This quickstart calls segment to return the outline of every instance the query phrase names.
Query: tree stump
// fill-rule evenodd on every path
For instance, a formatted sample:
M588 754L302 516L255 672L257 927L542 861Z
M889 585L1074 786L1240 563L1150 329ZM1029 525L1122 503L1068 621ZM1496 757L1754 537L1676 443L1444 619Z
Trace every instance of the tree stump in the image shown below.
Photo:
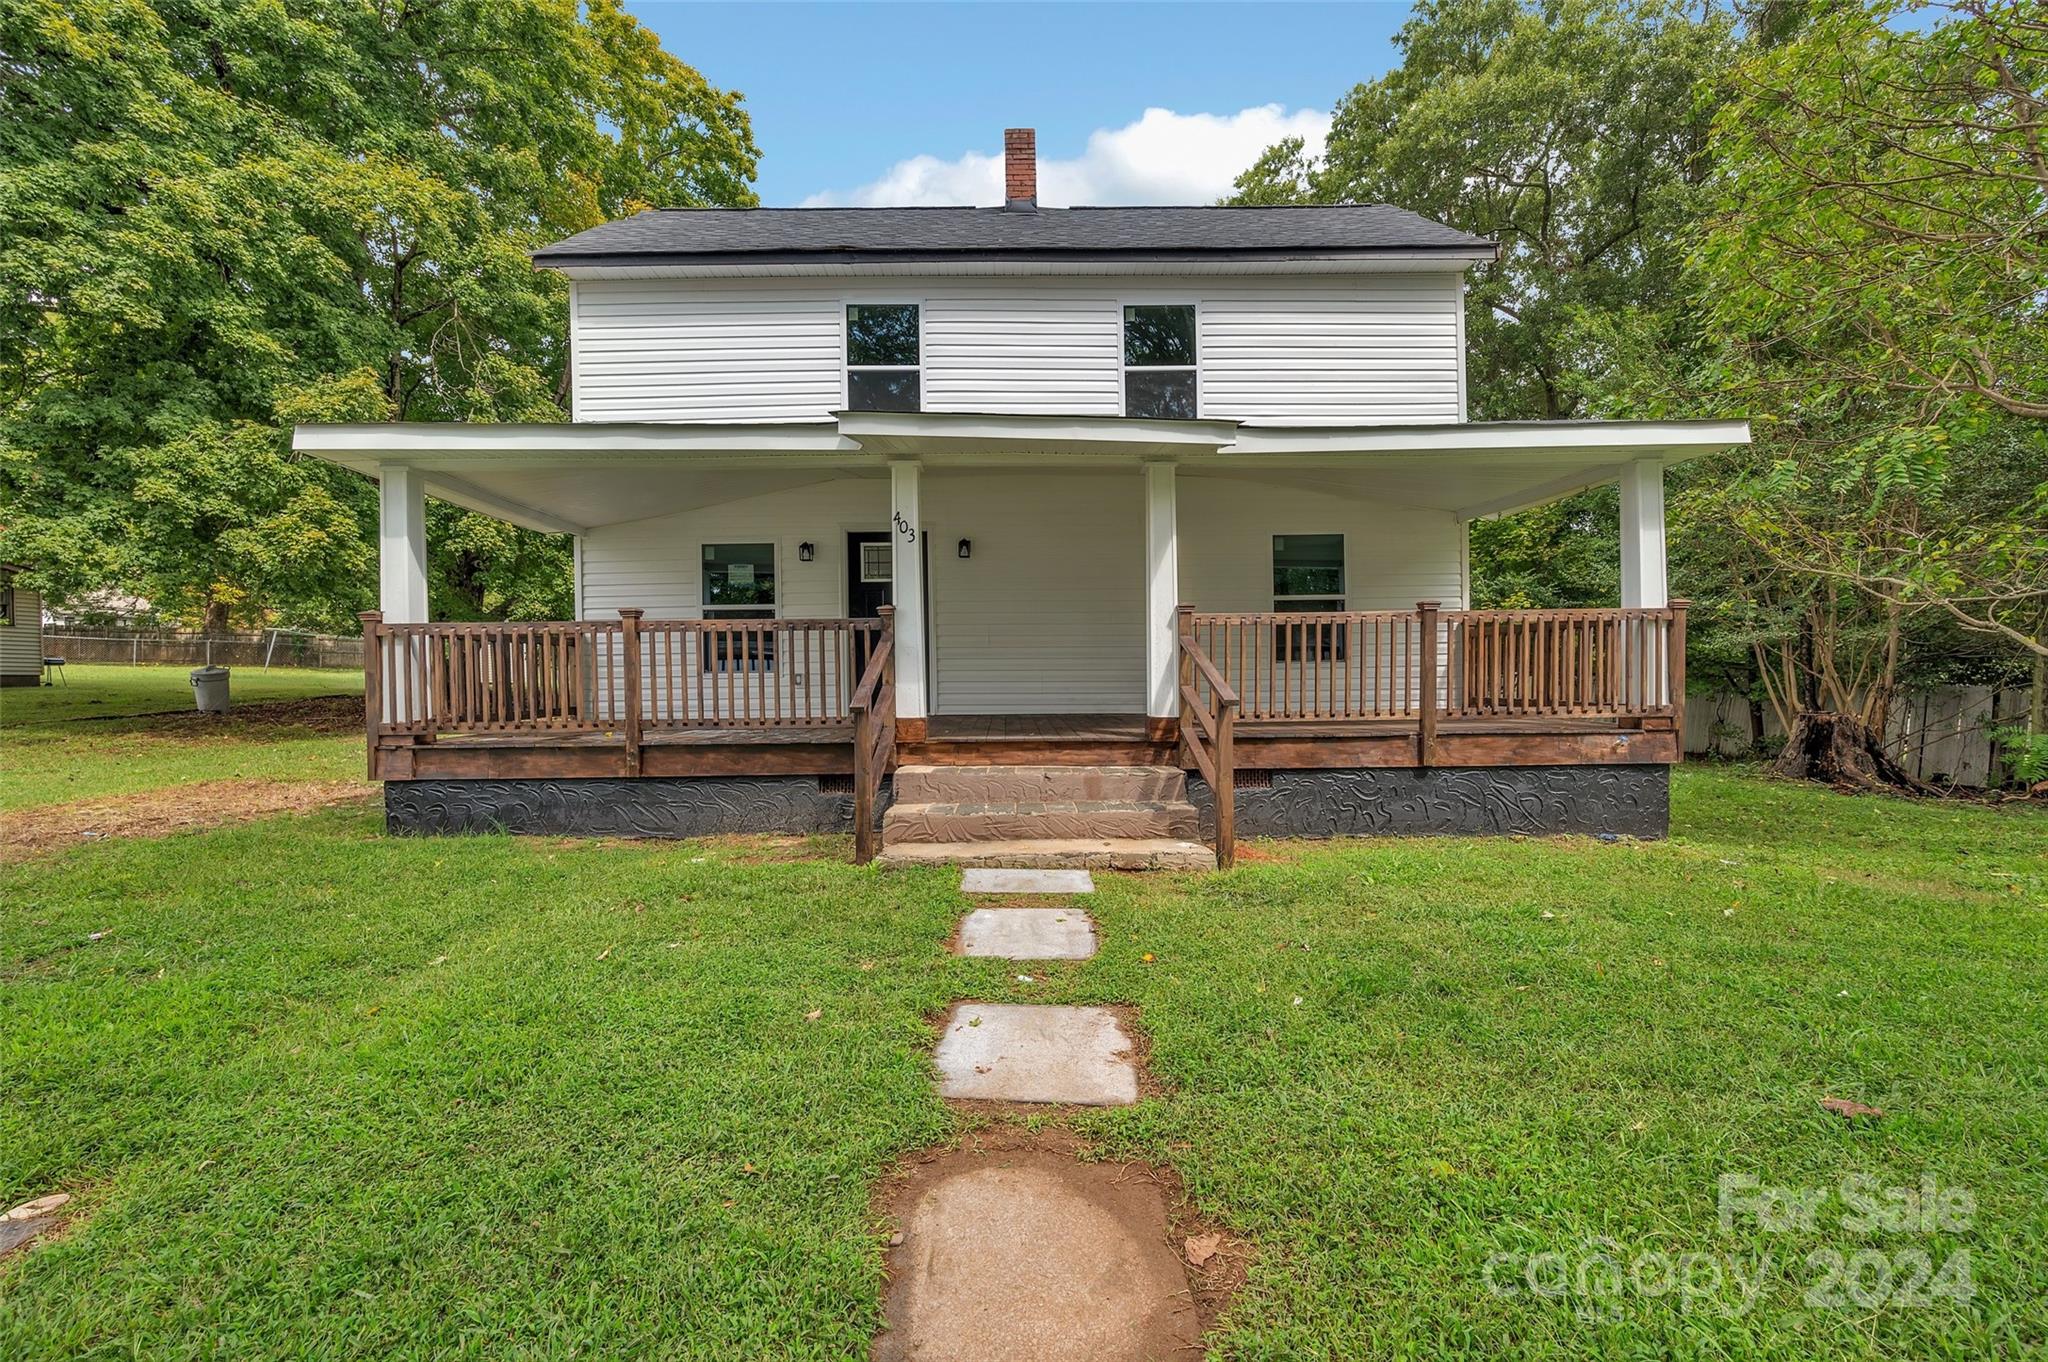
M1773 767L1776 774L1859 790L1884 790L1926 795L1940 792L1910 774L1884 750L1880 735L1853 715L1818 711L1799 714L1784 748Z

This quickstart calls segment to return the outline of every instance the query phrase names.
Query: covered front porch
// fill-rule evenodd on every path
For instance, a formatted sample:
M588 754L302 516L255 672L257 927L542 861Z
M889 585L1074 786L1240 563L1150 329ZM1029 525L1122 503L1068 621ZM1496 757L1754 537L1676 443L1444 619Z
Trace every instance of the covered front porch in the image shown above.
M376 475L383 509L382 607L366 620L371 776L391 782L803 778L813 794L847 800L863 857L896 765L1175 765L1192 773L1227 859L1235 789L1278 772L1661 765L1678 759L1685 607L1665 598L1661 478L1667 465L1746 439L1741 423L1618 423L1259 429L1228 422L846 413L832 423L754 426L308 427L298 446ZM1612 610L1468 611L1467 524L1607 480L1623 486L1622 601ZM577 539L577 620L536 624L426 623L424 499L429 494Z

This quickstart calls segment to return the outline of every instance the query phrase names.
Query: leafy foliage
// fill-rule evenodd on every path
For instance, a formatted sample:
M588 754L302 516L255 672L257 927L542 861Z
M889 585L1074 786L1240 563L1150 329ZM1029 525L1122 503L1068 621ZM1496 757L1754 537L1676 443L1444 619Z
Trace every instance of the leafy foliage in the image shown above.
M332 627L372 601L374 505L362 479L289 453L292 420L559 419L566 386L564 286L526 260L535 245L650 204L748 204L756 153L741 103L666 52L612 0L463 0L404 6L28 1L0 17L0 46L10 64L0 107L0 441L5 554L32 562L54 598L111 582L211 624L274 610L286 622ZM566 543L437 511L437 606L456 614L567 611Z
M1736 69L1713 127L1719 206L1698 252L1702 297L1753 382L1777 384L1790 404L1835 406L1855 398L1896 400L1905 419L1932 426L1974 421L1986 410L2048 420L2048 309L2048 25L2034 0L1958 0L1925 23L1902 23L1922 6L1883 0L1875 5L1824 5L1796 40L1750 54Z

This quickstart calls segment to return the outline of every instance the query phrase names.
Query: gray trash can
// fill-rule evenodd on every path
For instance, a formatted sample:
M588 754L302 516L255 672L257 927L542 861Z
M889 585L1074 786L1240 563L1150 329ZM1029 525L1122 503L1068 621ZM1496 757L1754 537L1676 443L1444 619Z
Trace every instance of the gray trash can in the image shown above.
M191 671L189 678L194 690L196 708L199 712L214 713L226 713L229 708L229 669L215 666L208 666Z

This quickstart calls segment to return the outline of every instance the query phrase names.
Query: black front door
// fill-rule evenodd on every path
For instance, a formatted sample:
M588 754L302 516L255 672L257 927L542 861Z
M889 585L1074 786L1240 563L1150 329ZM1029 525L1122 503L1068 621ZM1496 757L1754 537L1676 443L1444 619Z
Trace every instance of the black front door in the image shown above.
M854 532L847 535L847 597L849 618L873 618L879 614L879 607L893 603L893 549L890 535L885 532ZM874 635L856 635L854 656L856 677L864 670L869 650L868 641Z

